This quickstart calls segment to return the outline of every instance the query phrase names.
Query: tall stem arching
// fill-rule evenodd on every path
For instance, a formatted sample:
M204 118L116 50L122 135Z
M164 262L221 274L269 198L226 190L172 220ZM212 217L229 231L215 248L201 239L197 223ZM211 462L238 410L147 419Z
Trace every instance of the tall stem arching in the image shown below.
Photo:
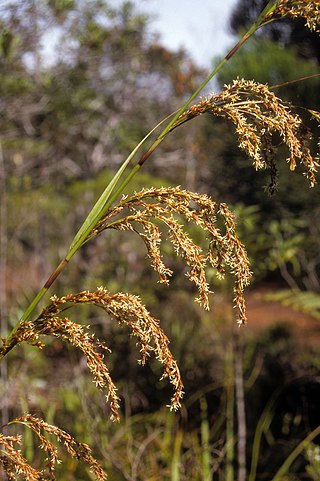
M175 112L164 119L146 135L131 153L116 173L90 212L72 241L65 257L53 272L24 312L22 316L7 338L7 343L9 343L21 323L27 320L32 313L36 308L49 289L64 269L70 260L86 241L93 228L106 212L112 204L138 172L149 157L171 131L180 125L178 121L179 117L183 112L211 80L242 46L263 24L263 18L275 8L275 0L270 0L257 19L249 29L223 59L206 78L177 112ZM126 169L142 146L157 128L171 117L172 118L153 143L146 153L141 156L139 161L130 171L119 186L120 180L123 176ZM7 352L4 347L0 353L0 361Z

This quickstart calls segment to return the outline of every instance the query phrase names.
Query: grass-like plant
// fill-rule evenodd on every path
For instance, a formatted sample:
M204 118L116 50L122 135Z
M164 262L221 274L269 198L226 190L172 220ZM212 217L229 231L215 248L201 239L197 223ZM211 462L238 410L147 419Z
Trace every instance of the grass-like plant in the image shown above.
M118 323L128 327L140 346L142 365L153 355L164 367L163 377L169 378L174 390L170 405L173 410L178 409L183 395L183 386L178 366L169 348L169 341L158 320L151 315L138 297L122 293L111 294L104 286L93 292L85 291L66 295L62 297L52 296L50 303L38 314L34 313L42 299L77 251L85 244L109 229L129 231L138 235L145 244L151 265L158 274L160 282L168 285L172 272L165 264L161 250L161 231L159 225L164 224L176 254L183 258L188 267L187 277L194 283L198 291L197 300L205 309L209 308L210 287L206 274L206 267L211 265L219 279L228 272L234 277L234 304L237 310L238 324L246 324L245 287L249 284L251 274L246 250L237 235L235 217L225 204L219 203L208 197L178 188L150 188L126 197L121 197L125 188L160 144L175 128L205 113L229 120L234 124L240 146L251 160L255 169L270 169L270 190L274 191L277 180L277 167L274 157L276 146L272 140L276 134L290 151L287 160L291 171L301 163L312 187L316 182L317 155L312 155L310 133L304 128L301 118L266 85L238 79L219 93L192 103L201 91L220 69L257 30L267 24L285 18L304 18L310 30L319 31L320 7L318 0L270 0L256 21L180 109L159 123L135 148L114 176L76 234L65 256L26 310L8 337L1 340L0 361L16 346L24 342L43 348L47 336L58 337L83 351L97 388L104 391L109 404L112 419L119 419L119 399L116 386L104 361L103 353L108 352L108 346L89 332L89 328L71 320L66 314L77 304L90 304L100 308ZM0 435L0 464L10 480L23 479L29 481L55 478L55 467L58 460L57 446L47 437L52 436L62 444L70 456L88 463L97 480L106 479L106 475L92 455L89 447L76 441L68 433L34 416L28 414L9 422L8 426L22 425L35 433L47 458L42 469L33 468L19 451L21 435ZM191 222L203 231L207 240L206 247L196 244L187 229ZM139 158L138 153L144 148L147 142L164 123L164 128ZM309 113L319 120L320 114L316 109ZM206 440L206 430L201 434ZM209 463L203 458L204 466Z

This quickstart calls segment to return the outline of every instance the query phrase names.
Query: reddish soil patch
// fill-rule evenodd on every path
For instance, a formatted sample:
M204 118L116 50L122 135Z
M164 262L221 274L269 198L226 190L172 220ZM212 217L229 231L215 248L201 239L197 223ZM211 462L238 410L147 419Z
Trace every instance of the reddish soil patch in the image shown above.
M305 313L297 311L292 308L285 306L278 302L273 302L265 300L265 296L273 290L269 288L258 288L251 292L247 293L246 298L247 302L248 328L254 330L258 330L278 324L285 324L290 326L300 343L304 345L320 346L320 320L313 317Z

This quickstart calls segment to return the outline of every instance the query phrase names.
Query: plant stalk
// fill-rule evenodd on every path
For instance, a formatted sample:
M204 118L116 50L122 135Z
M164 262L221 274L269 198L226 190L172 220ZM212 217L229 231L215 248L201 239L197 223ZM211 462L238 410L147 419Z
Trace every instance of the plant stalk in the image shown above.
M313 440L315 438L320 434L320 426L318 426L305 437L296 447L286 459L272 479L272 481L280 481L284 479L286 474L287 474L290 467L295 460L308 446Z

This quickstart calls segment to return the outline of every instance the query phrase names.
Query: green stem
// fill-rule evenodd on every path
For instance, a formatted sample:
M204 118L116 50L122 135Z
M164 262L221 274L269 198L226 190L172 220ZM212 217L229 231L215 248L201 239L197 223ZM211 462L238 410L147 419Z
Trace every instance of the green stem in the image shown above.
M31 314L35 309L48 290L67 264L69 262L65 257L59 264L55 270L48 279L42 289L41 289L23 314L20 320L13 329L8 337L7 337L5 345L3 349L0 353L0 360L16 345L12 341L18 329L22 322L26 321Z
M272 481L279 481L283 480L289 469L292 464L298 456L302 453L305 448L307 448L311 441L320 434L320 426L318 426L301 441L286 459L275 475L272 479Z
M275 404L277 400L283 389L283 385L280 388L276 390L266 405L261 415L257 424L254 436L252 451L251 465L250 472L248 477L248 481L255 481L256 479L257 470L259 458L262 439L263 434L266 434L270 427L273 417L273 412Z
M225 477L226 481L234 481L234 470L233 466L234 462L234 445L235 441L234 424L234 377L234 351L233 340L231 340L229 345L227 349L226 360L225 372L226 386L226 447L225 445L226 453L226 464Z
M207 402L204 396L200 398L201 420L201 425L200 430L201 436L202 458L202 481L211 481L211 463L210 440L210 430L208 418L208 409Z

